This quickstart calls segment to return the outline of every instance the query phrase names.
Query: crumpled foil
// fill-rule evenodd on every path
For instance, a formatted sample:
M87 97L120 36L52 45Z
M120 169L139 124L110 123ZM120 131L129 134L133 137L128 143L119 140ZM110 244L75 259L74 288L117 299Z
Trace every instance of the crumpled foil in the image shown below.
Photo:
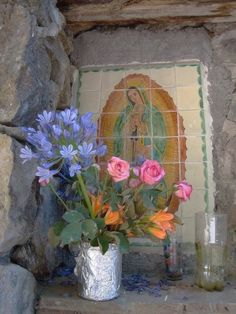
M109 244L109 249L103 256L99 247L91 247L89 244L85 243L81 245L80 250L78 255L75 259L76 261L75 274L78 278L78 283L79 295L84 298L91 300L99 301L103 301L110 300L119 296L119 292L121 283L122 265L122 255L120 252L119 247L115 244Z

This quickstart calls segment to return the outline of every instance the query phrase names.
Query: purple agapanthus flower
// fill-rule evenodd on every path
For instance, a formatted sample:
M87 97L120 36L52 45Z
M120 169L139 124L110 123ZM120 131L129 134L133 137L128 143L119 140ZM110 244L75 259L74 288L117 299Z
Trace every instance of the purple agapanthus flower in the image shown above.
M63 134L65 138L66 139L70 139L71 138L71 134L68 130L65 130L64 129Z
M23 164L28 161L31 160L36 157L36 154L32 152L31 148L29 148L26 144L25 147L20 149L21 153L20 156L23 160L22 164L23 162Z
M37 175L39 178L39 183L42 183L43 185L49 183L49 181L54 175L58 173L58 170L52 170L41 167L37 167L36 177Z
M73 156L75 156L76 155L78 151L76 150L74 150L73 145L69 144L71 145L67 146L63 145L60 151L61 156L66 159L72 160Z
M66 109L60 113L60 116L62 120L65 125L69 125L74 123L76 121L78 113L78 110L74 108L70 108L72 109Z
M60 126L58 125L53 125L52 127L53 133L57 139L58 138L59 138L62 133L62 130Z
M81 172L81 165L79 164L72 164L69 168L69 173L70 177L72 177Z
M84 129L84 136L87 137L92 137L90 136L96 137L97 129L96 123L92 120L93 114L94 113L89 112L82 115L81 116L81 123Z
M52 122L54 117L53 118L53 114L52 112L48 112L44 110L42 114L38 114L38 118L35 120L39 122L41 126L44 126L51 123Z
M85 158L90 157L90 156L95 154L96 152L96 150L93 150L93 143L89 143L89 144L85 142L83 142L83 144L78 146L79 154L80 152L81 157Z
M77 134L80 130L80 125L78 123L74 122L72 125L72 127L74 134Z
M106 154L107 150L107 146L105 145L101 142L102 143L99 143L96 150L96 154L99 156L104 156Z
M26 147L21 152L21 157L24 163L34 157L36 158L41 169L51 176L50 169L58 168L58 175L61 174L67 178L73 176L77 173L86 169L94 163L94 156L103 156L106 152L106 146L101 142L97 143L97 126L93 119L93 113L90 112L79 116L77 109L72 107L59 113L43 111L43 113L38 115L37 119L38 123L37 128L24 128L24 130L27 134L27 140L35 149L36 154ZM43 177L40 182L48 183L50 179ZM39 169L37 175L39 174Z

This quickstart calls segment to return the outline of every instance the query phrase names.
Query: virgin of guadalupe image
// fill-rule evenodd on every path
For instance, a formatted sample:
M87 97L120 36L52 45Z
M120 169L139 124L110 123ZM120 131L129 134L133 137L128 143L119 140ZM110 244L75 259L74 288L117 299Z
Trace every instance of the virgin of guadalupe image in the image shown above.
M141 74L131 74L124 78L115 86L102 110L100 121L99 135L108 147L107 161L113 155L132 162L141 156L147 159L154 159L161 163L165 170L166 175L162 183L165 187L169 187L181 179L185 177L186 144L186 140L184 136L184 130L182 117L177 113L176 106L168 93L159 85L148 76ZM168 192L159 202L160 207L164 208L167 203L170 210L176 211L179 204L177 198L170 199ZM126 90L121 89L126 85Z

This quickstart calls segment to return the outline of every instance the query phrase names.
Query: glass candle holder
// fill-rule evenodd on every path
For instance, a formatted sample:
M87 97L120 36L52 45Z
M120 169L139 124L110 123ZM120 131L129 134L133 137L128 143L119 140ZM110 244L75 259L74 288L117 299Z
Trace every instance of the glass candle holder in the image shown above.
M168 242L164 243L163 247L164 251L164 255L166 272L167 279L175 281L177 280L181 280L183 275L182 258L182 226L176 226L176 231L171 233L170 233Z
M196 260L195 283L200 287L206 290L211 291L216 290L220 291L224 289L225 266L227 249L227 214L221 214L200 212L195 214L195 240L196 256Z

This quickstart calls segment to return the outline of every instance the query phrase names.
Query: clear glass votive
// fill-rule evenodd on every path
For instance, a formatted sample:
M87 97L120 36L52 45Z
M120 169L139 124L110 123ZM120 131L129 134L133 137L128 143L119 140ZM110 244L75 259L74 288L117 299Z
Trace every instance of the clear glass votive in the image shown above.
M222 214L199 212L195 214L195 240L196 256L196 260L195 283L200 287L206 290L211 291L216 290L220 291L224 289L225 270L225 266L227 251L227 214Z
M167 279L174 281L179 280L181 280L183 275L182 258L182 226L176 226L176 231L169 234L169 241L164 243L163 247L164 251L165 265L166 269L166 273Z

